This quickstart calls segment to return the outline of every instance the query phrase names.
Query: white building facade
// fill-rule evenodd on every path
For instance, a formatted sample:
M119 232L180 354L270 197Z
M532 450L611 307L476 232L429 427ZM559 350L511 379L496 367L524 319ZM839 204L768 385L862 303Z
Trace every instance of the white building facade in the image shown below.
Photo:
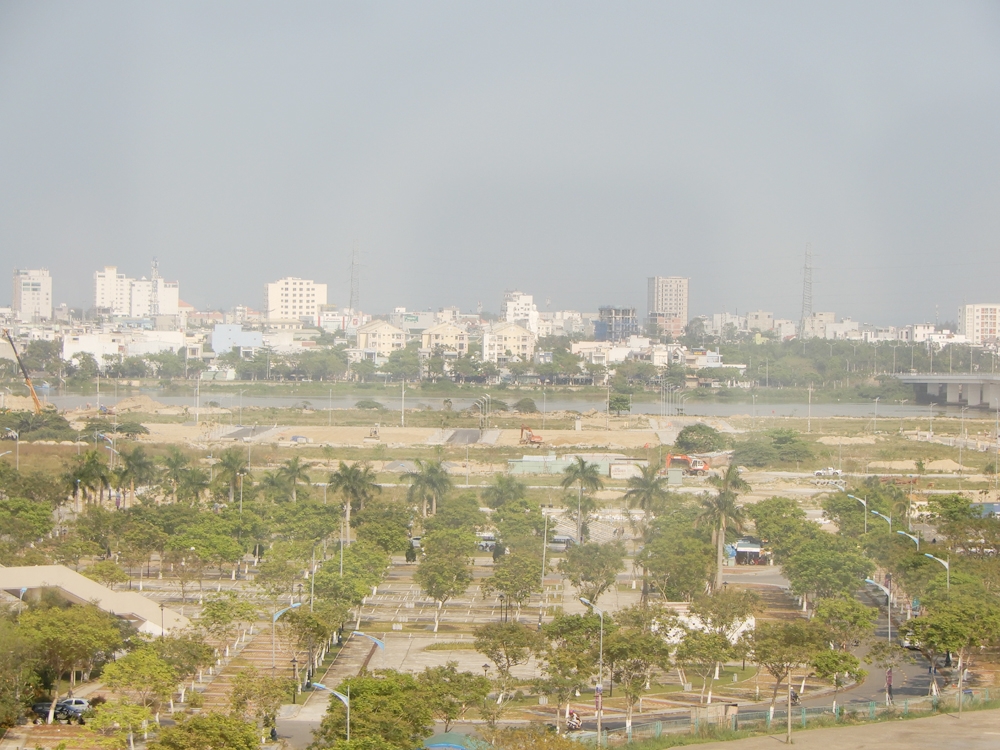
M52 279L47 269L15 269L13 275L12 313L16 320L24 322L33 322L51 319L53 307L52 302Z
M501 306L500 315L501 320L511 323L515 323L527 329L532 335L537 337L539 325L539 314L536 306L533 301L533 296L517 291L505 291Z
M147 317L155 315L175 316L180 313L179 282L169 282L159 277L134 279L118 272L117 267L109 266L94 273L94 307L99 311L106 311L112 315L124 317Z
M648 312L650 317L661 316L680 319L685 325L688 321L689 305L689 287L690 279L686 277L664 277L657 276L648 278Z
M309 320L314 326L319 324L320 307L327 305L327 284L317 283L312 280L295 277L288 277L265 285L264 302L264 312L266 320Z
M990 304L966 304L959 308L958 321L958 334L964 336L971 345L978 346L996 343L1000 337L1000 303L992 303Z

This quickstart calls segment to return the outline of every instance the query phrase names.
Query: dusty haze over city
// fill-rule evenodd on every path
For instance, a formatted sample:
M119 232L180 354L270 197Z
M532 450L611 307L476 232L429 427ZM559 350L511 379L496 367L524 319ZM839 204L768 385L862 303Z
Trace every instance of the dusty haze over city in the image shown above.
M180 280L184 299L199 308L260 304L264 282L292 274L329 283L331 303L347 304L351 249L362 251L361 307L370 312L455 305L496 310L505 287L532 293L540 309L595 309L603 303L644 307L647 276L691 276L691 315L762 308L799 318L803 254L808 244L815 254L813 308L886 324L953 318L962 302L994 302L1000 254L1000 6L990 2L684 3L316 3L178 2L163 4L6 1L0 10L0 253L9 267L50 268L56 304L91 305L94 270L112 264L131 276L147 274L154 255L165 278Z

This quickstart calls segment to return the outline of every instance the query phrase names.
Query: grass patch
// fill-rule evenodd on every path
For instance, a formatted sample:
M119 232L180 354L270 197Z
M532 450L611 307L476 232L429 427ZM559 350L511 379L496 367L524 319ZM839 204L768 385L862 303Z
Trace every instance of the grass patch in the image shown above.
M470 650L475 651L474 641L469 641L457 641L437 642L429 645L423 650L430 651L441 651Z

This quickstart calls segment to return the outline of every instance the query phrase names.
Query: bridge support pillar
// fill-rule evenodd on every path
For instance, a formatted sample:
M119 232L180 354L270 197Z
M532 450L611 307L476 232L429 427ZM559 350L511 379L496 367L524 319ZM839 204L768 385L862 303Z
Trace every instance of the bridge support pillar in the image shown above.
M964 384L963 389L965 392L967 405L971 407L980 405L982 401L983 386L977 382L972 384Z
M940 395L940 391L941 385L938 383L926 383L926 390L928 397L936 397Z
M947 383L946 388L946 402L949 404L958 404L960 400L960 384L956 383Z

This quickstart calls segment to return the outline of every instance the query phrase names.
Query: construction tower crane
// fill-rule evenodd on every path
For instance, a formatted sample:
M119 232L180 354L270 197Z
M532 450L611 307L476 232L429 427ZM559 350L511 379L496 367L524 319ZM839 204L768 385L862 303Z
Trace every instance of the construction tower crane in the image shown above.
M33 401L36 414L41 414L43 410L42 405L37 395L28 372L18 352L13 338L9 329L4 329L3 334L11 346L14 356L20 368Z

